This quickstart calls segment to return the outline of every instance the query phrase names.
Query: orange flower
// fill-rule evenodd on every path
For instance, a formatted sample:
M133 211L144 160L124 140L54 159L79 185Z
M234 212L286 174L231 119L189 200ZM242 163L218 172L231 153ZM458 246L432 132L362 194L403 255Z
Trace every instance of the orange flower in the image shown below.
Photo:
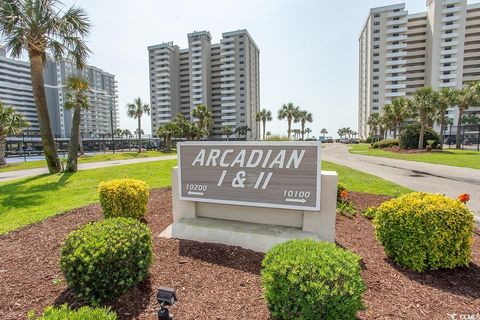
M342 200L346 200L348 198L349 194L350 193L346 190L344 190L340 193L340 198L341 196Z
M459 195L457 199L461 202L463 203L467 203L470 199L470 195L466 193Z

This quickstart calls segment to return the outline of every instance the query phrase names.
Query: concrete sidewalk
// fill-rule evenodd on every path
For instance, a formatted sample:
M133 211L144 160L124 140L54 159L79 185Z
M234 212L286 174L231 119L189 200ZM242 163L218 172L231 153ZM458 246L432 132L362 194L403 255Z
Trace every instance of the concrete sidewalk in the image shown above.
M133 159L121 160L117 160L79 164L78 167L79 170L84 170L101 168L113 166L132 164L149 162L167 160L173 160L178 157L174 155L165 156ZM36 168L34 169L30 169L4 172L0 172L0 182L2 182L17 179L48 173L48 168Z
M459 194L466 193L470 194L471 198L468 204L480 222L480 170L475 169L442 165L411 161L393 159L362 155L354 154L348 152L348 145L338 144L324 144L322 159L331 162L350 167L354 169L374 175L414 190L428 192L444 194L452 198L456 198Z

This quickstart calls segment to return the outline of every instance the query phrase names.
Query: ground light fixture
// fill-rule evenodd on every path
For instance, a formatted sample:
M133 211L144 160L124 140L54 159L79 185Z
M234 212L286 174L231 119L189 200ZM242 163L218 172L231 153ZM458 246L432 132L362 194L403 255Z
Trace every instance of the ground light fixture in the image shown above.
M160 309L158 312L158 320L174 320L170 317L169 310L165 307L169 306L172 306L174 303L178 301L175 289L166 287L160 287L157 292L157 300L160 305Z

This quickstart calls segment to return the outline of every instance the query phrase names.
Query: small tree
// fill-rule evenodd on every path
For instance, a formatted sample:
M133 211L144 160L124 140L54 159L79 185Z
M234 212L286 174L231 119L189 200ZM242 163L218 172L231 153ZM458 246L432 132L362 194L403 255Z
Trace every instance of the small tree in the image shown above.
M213 127L213 117L212 113L208 107L202 104L198 104L192 111L192 117L197 118L198 120L198 132L197 139L201 138L205 135L209 136L211 131Z
M169 151L171 150L172 142L172 137L174 137L178 136L181 130L175 122L167 122L159 127L158 130L158 134L159 136L164 138L165 146L165 151Z
M134 103L131 103L127 105L127 115L131 118L137 119L138 123L138 126L136 132L138 135L138 142L139 144L138 153L141 153L141 139L143 132L141 128L141 119L144 114L150 115L150 108L148 104L144 104L141 99L140 97L139 97L134 100Z
M298 112L296 118L295 116L294 121L295 123L300 122L301 126L301 131L300 129L301 136L301 140L304 140L305 128L306 121L310 123L313 122L313 114L307 111L303 110Z
M376 113L372 113L369 117L367 121L367 123L369 126L370 132L370 136L376 136L378 133L381 120L380 114Z
M435 113L434 102L436 98L437 93L428 87L417 89L412 97L412 112L420 125L420 134L418 144L418 149L424 149L424 138L425 130L433 118Z
M6 139L8 135L12 135L19 134L22 130L30 125L27 121L24 120L22 114L16 113L13 107L6 106L0 101L0 166L6 165L6 160L5 156L6 148Z
M68 155L66 167L66 172L76 172L78 168L78 149L80 141L80 131L81 113L82 109L88 109L90 106L89 100L87 94L90 89L89 81L82 77L72 76L68 78L67 77L66 86L67 91L65 95L66 100L65 105L65 109L73 109L72 126L71 130Z
M272 120L272 112L266 109L262 109L259 113L258 111L256 115L256 120L257 122L261 121L263 126L263 140L265 140L266 136L266 122Z
M293 120L297 117L299 111L299 107L295 106L294 105L293 103L289 103L287 104L283 104L282 108L278 111L278 119L280 120L287 119L288 131L288 138L290 141L291 137L291 124Z
M320 132L323 136L324 141L325 139L326 134L328 134L328 132L326 128L322 128L324 129L320 129L322 130Z
M244 136L246 141L246 136L248 131L252 131L251 130L248 126L244 125L245 126L240 126L235 129L235 133L237 134L237 138L240 140L242 136Z
M233 129L229 126L223 126L221 130L222 134L226 136L227 140L228 141L229 141L229 137L233 134Z

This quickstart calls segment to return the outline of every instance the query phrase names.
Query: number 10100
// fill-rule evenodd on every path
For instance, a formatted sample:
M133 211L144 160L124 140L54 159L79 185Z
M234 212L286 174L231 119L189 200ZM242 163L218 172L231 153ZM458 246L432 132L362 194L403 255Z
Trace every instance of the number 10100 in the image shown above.
M311 194L310 192L294 190L284 190L284 197L295 198L309 198Z

